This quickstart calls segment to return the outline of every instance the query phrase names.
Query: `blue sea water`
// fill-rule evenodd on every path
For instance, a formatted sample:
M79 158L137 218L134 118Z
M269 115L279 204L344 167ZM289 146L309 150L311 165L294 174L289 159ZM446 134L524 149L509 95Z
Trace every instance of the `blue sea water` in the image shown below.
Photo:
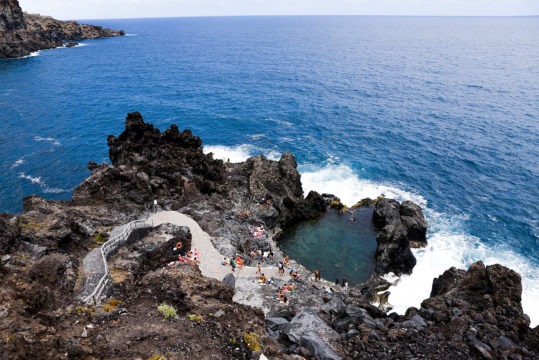
M90 174L86 169L88 161L107 161L106 135L121 133L126 112L136 111L163 129L174 123L202 137L207 150L237 162L259 152L274 158L284 151L293 151L299 163L305 189L332 192L351 205L364 196L386 195L421 203L429 221L429 247L415 252L419 262L413 276L402 278L392 291L397 311L420 302L430 291L430 280L450 266L466 267L471 261L500 262L522 273L524 285L524 308L536 325L539 320L539 273L539 46L539 17L502 18L382 17L331 17L249 17L150 19L91 21L101 25L125 29L130 36L84 42L82 47L41 51L37 56L14 60L0 60L0 211L19 212L23 196L34 193L50 198L68 199L74 187Z

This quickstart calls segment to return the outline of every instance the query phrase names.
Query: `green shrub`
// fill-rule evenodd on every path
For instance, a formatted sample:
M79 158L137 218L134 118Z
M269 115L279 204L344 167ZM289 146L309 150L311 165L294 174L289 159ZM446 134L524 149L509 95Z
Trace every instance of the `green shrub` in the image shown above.
M166 304L162 304L158 306L157 309L166 319L170 318L174 318L177 317L177 313L175 308L169 305Z
M193 321L202 322L203 320L202 316L194 314L189 314L188 316L189 320Z
M254 351L258 351L261 349L259 341L260 337L257 333L253 332L249 332L251 333L243 333L243 338L249 349L249 350Z
M104 243L105 241L105 239L102 233L96 232L93 237L96 242L100 244Z
M77 315L86 315L90 318L94 315L95 311L95 307L91 306L77 306L76 311Z
M103 304L103 309L105 312L109 312L113 310L117 307L122 304L122 301L119 300L114 298L111 298L104 306Z
M165 356L161 355L154 355L150 357L149 356L148 360L167 360Z

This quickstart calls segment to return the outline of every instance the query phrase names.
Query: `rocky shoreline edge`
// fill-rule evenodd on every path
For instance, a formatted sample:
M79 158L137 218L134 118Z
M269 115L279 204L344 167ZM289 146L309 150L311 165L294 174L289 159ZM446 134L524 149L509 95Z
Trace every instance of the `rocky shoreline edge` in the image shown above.
M100 305L81 304L79 296L85 282L84 257L109 238L113 228L162 210L177 212L190 216L210 236L214 247L224 256L244 255L248 266L250 251L276 249L273 237L250 237L245 224L262 224L274 235L290 224L320 217L331 207L347 212L336 196L311 192L305 198L293 154L286 153L276 162L259 155L239 164L226 163L202 152L202 139L174 125L162 132L144 121L139 113L130 113L126 119L126 128L122 134L107 139L111 164L88 164L92 175L76 188L70 201L57 201L31 196L24 199L22 214L0 214L0 231L3 235L0 244L0 354L9 359L98 359L173 359L194 358L259 359L262 355L272 359L391 359L438 358L535 359L539 352L539 327L531 329L521 306L522 281L517 273L500 265L486 266L478 261L467 270L449 269L434 281L431 296L418 308L409 308L405 315L389 314L371 303L387 301L387 283L379 276L388 272L410 273L416 263L409 246L419 246L426 241L426 223L418 206L407 202L401 204L391 199L362 200L356 206L374 206L373 223L377 232L376 270L370 281L330 295L313 286L310 272L302 267L300 279L294 280L296 292L288 305L275 301L275 290L267 285L261 292L267 304L273 304L263 312L252 304L249 294L239 299L230 283L204 277L198 267L182 263L169 269L162 266L176 257L172 249L179 240L190 248L193 236L187 227L161 225L138 235L136 241L117 253L110 261L113 283ZM156 308L165 304L173 308L175 315L165 319ZM276 259L283 258L276 250Z
M83 24L73 21L60 21L47 16L23 13L18 0L0 0L0 58L18 58L28 56L40 50L62 47L72 47L77 45L77 41L91 39L122 36L126 33L122 30L114 30L103 28L99 26Z

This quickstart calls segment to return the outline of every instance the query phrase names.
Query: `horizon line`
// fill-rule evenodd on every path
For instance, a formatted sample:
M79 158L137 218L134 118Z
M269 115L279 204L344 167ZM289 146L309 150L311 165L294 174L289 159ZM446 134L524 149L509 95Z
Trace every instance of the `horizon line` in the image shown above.
M222 18L245 17L414 17L461 18L492 18L531 17L539 17L539 14L529 15L442 15L402 14L320 14L250 14L246 15L191 15L169 16L157 16L135 17L116 17L94 18L58 18L59 20L66 21L97 20L133 20L156 19L196 18ZM36 13L27 13L31 15L52 16L50 15L44 15Z

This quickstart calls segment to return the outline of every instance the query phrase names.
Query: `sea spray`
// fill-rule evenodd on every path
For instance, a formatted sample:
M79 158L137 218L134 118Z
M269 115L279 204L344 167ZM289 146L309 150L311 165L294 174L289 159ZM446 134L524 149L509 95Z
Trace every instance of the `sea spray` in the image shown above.
M428 245L424 248L412 250L417 260L413 273L391 280L395 285L390 288L391 295L389 301L395 312L402 314L411 306L419 307L422 301L430 296L433 279L452 267L465 269L473 262L481 260L487 265L498 263L517 271L522 277L523 288L522 303L524 311L531 319L532 327L539 324L539 304L536 300L539 296L539 276L533 265L526 259L509 249L500 249L487 246L478 238L465 232L465 222L470 217L465 214L447 214L437 212L429 208L427 200L421 195L413 191L404 190L397 184L379 183L360 178L350 167L338 163L338 159L330 158L325 166L299 165L304 193L314 190L320 193L328 193L338 196L344 204L350 206L367 197L374 199L381 195L401 201L409 200L421 205L429 225L428 234ZM206 146L203 151L215 153L213 157L240 163L250 157L261 153L274 160L280 157L273 151L265 151L252 145L245 144L233 147L221 146Z
M220 159L224 161L229 161L233 163L237 163L246 161L250 157L261 154L265 156L271 160L278 160L281 154L274 151L263 151L263 149L248 144L245 144L232 147L216 145L210 145L204 146L204 154L212 153L215 159Z
M539 296L539 276L533 265L526 259L510 250L488 247L478 238L466 233L463 222L469 217L461 215L450 215L437 212L429 208L426 199L415 192L403 190L395 185L379 183L360 178L352 169L345 165L338 165L331 162L326 166L318 168L300 166L300 170L305 169L302 173L302 183L305 193L312 190L322 193L330 193L339 197L343 203L349 206L366 197L375 198L381 195L401 201L408 200L418 203L423 209L429 225L428 234L428 247L412 250L418 262L411 275L394 280L395 285L390 288L391 294L389 300L395 312L402 314L411 306L419 307L422 301L430 296L433 279L452 266L465 269L473 262L481 260L487 265L498 263L517 271L522 277L523 288L522 303L524 311L531 319L532 327L539 323L539 304L536 300Z

